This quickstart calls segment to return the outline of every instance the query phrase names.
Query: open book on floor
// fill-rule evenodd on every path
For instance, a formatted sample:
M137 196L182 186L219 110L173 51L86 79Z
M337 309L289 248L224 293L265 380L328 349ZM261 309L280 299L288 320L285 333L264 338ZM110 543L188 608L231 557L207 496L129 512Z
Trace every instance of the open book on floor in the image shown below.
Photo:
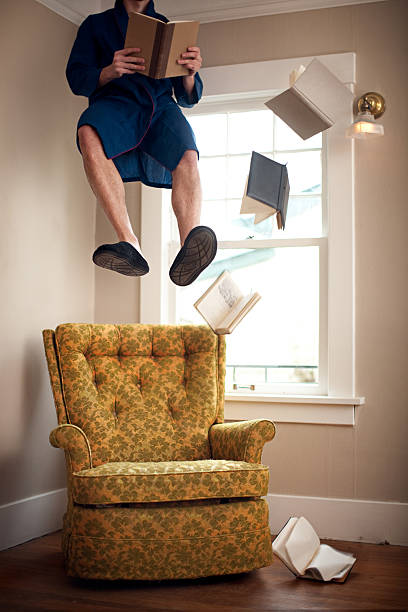
M303 139L307 139L314 135L327 129L351 111L353 95L349 89L327 68L315 58L303 71L298 71L299 75L287 90L264 103Z
M194 304L194 306L216 334L222 335L231 333L238 324L261 298L260 293L252 293L248 295L244 295L238 286L234 281L228 271L224 271Z
M184 65L177 64L177 60L181 58L181 54L186 52L187 48L196 45L199 27L199 21L175 21L166 23L152 17L139 13L130 13L125 43L125 48L137 47L142 51L134 53L134 57L143 57L145 61L145 69L142 73L155 79L186 75L190 73Z
M249 174L245 189L240 211L241 214L255 214L254 224L261 222L276 213L277 225L279 230L285 228L288 201L290 188L287 168L288 167L254 151L252 153Z
M344 582L351 570L356 560L354 556L349 553L341 552L325 544L320 544L320 539L311 525L304 517L291 517L273 541L272 546L273 551L283 562L294 575L300 578L306 578L324 581Z

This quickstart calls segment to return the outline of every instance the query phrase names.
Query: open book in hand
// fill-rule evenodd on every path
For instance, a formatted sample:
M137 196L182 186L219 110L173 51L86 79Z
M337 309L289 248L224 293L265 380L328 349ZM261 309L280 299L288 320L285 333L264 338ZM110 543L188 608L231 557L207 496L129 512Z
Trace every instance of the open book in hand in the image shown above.
M244 295L238 286L234 281L228 271L224 271L194 304L194 306L216 334L222 335L231 333L238 324L259 300L261 297L259 293L252 293L248 295Z
M291 73L290 82L290 88L265 103L278 116L303 139L307 139L314 135L327 129L340 119L350 113L352 105L353 94L331 71L315 58L305 69L302 65L299 70Z
M125 48L138 47L142 51L132 54L136 57L143 57L145 61L145 70L143 74L156 79L185 75L189 75L189 70L182 64L178 64L176 60L181 59L181 54L187 51L188 47L196 45L199 27L199 21L175 21L166 23L144 14L131 12L130 14L125 43Z
M356 560L354 556L349 553L340 552L330 546L320 543L320 539L311 525L304 517L291 517L275 538L272 545L273 552L279 557L293 574L300 578L306 578L324 581L344 582Z

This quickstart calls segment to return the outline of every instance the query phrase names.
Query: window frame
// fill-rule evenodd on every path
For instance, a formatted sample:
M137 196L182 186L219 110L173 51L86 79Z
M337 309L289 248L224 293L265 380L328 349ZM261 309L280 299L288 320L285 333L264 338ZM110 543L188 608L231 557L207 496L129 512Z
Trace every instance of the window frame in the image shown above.
M326 392L315 395L265 394L234 392L225 395L227 418L242 418L242 412L246 414L245 418L264 418L265 411L277 421L355 425L355 407L364 403L364 398L355 397L355 317L354 296L355 292L354 203L354 140L345 138L345 129L352 121L352 108L350 113L325 132L327 157L321 161L327 164L325 182L327 206L327 214L323 215L323 235L328 235L327 250L327 267L320 270L327 280L327 291L320 291L321 308L327 312L327 338L322 340L321 352L327 351ZM231 108L244 110L248 99L258 100L261 106L268 98L287 87L288 74L301 64L307 64L314 58L303 57L235 65L206 68L201 71L205 86L205 95L199 105L191 110L192 114L207 112L228 101ZM167 322L169 291L167 260L176 254L174 244L170 253L157 247L168 243L168 204L161 191L142 186L141 195L141 242L144 253L150 261L152 273L141 279L140 302L140 318L143 323ZM353 90L355 80L355 53L342 53L317 57L344 83ZM274 85L274 90L265 90L265 73ZM274 239L289 246L292 239ZM153 235L157 236L157 241L148 240Z

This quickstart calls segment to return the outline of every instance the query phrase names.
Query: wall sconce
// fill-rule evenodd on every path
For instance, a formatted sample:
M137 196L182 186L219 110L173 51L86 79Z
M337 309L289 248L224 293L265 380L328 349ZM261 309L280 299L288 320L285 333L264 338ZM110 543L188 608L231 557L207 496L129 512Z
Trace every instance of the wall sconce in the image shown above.
M375 121L378 117L382 116L385 111L385 100L380 94L373 92L368 92L360 97L357 102L357 119L346 131L346 137L364 139L384 135L384 126Z

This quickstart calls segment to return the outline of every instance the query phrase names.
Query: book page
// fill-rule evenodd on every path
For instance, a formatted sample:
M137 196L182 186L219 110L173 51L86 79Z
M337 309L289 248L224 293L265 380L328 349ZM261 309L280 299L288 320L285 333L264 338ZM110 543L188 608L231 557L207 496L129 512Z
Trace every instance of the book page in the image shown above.
M293 529L285 545L286 550L291 562L299 574L303 574L318 550L320 545L320 540L312 526L304 517L300 517Z
M307 68L302 64L296 69L292 70L289 76L289 86L292 87L295 83L296 81L305 70Z
M223 319L217 327L217 329L221 328L224 329L228 329L234 320L244 308L250 299L251 295L245 296L238 300Z
M321 544L316 554L306 569L306 571L311 570L311 573L314 577L316 569L320 575L322 580L328 581L334 578L339 578L352 567L356 560L353 556L348 553L341 552L325 544Z
M285 544L293 529L298 520L298 517L291 517L282 529L275 538L272 543L272 547L273 553L277 555L283 562L288 568L291 571L296 575L299 575L296 569L291 562L286 550Z
M237 305L243 297L243 295L239 288L227 272L224 272L210 287L207 291L194 305L204 318L214 330L222 326L224 320Z

